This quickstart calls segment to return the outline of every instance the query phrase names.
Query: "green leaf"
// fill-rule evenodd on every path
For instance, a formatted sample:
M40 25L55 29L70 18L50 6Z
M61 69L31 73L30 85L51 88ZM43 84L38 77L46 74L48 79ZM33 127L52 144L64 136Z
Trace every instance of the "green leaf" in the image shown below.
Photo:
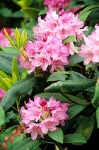
M79 98L76 96L71 95L67 94L64 94L65 97L72 102L76 104L85 105L89 105L89 102L87 100L83 100Z
M85 109L86 106L82 105L75 105L77 104L70 106L68 110L69 119L71 119L78 115L80 112L81 114L81 111Z
M5 121L6 123L11 121L9 120L11 119L15 119L17 116L18 115L14 113L13 110L11 111L6 113L6 116Z
M95 1L94 0L88 1L90 0L83 0L86 6L87 5L91 5L95 3Z
M92 11L93 10L97 8L99 8L99 5L89 5L89 6L85 8L85 9L80 12L79 19L83 21L87 20L86 19Z
M6 96L2 99L1 104L1 105L4 109L6 111L11 107L20 96L24 95L31 89L35 86L36 82L36 78L31 77L33 78L28 77L26 78L21 80L14 84L7 92Z
M23 32L22 32L20 40L21 40L20 44L21 45L19 46L24 48L28 39L28 35L27 37L28 34L24 29Z
M65 39L63 40L63 44L67 44L69 42L77 42L76 36L72 35L70 36L69 36Z
M19 80L20 76L19 75L19 71L17 61L15 57L13 57L12 64L12 79L13 83L17 82Z
M21 35L17 28L16 29L15 31L16 41L19 49L20 45L21 40L20 42Z
M0 87L6 91L10 88L9 87L5 79L0 76Z
M38 17L39 11L38 9L34 8L27 7L20 10L23 12L30 17L30 18L35 19Z
M11 62L12 62L13 57L18 55L14 54L13 55L13 51L12 53L7 52L11 50L9 49L8 51L4 52L5 51L0 51L0 57L1 57ZM5 48L4 47L4 49L5 49Z
M27 138L22 141L16 144L12 150L19 150L17 149L22 150L38 150L39 145L41 145L41 140L37 140L33 141L31 138Z
M18 50L14 49L16 48L10 47L0 47L3 51L11 55L12 53L12 56L18 56L19 54Z
M0 57L0 69L5 72L8 73L12 74L11 73L11 62L4 58Z
M19 135L21 136L16 136L14 137L14 141L12 143L9 141L7 141L7 150L13 150L16 145L22 141L23 141L24 135L22 134Z
M81 145L85 143L86 143L85 136L84 138L83 134L79 133L71 133L73 134L69 134L65 135L64 139L64 143L70 143L76 145Z
M28 74L27 69L23 68L22 70L21 79L24 79Z
M99 128L99 105L96 110L96 118L97 124L97 128Z
M49 137L56 141L60 143L63 143L64 135L61 129L59 127L57 130L50 132L52 131L48 132Z
M0 126L2 126L5 122L5 113L2 107L0 105Z
M23 8L24 8L31 5L32 4L32 0L27 0L29 1L25 0L13 0L11 1L16 2L14 3L18 5Z
M87 141L88 141L93 131L95 123L95 116L93 115L89 117L88 117L80 122L80 123L76 131L76 133L80 133L84 135L86 140Z
M11 17L12 13L11 9L10 9L6 7L2 7L1 9L0 7L0 15L2 15L4 17Z
M80 73L74 71L70 71L69 74L69 78L67 79L71 80L75 79L73 80L78 79L86 79L86 77Z
M34 40L33 35L33 34L30 29L29 27L29 29L25 29L26 34L27 32L28 40L34 41L32 40ZM23 29L21 28L17 28L20 33L21 35L23 31ZM16 30L17 29L13 29L14 33ZM32 23L32 28L33 26L33 21Z
M12 85L12 80L8 78L3 78L3 80L5 84L8 88L6 89L9 89Z
M24 13L19 10L14 12L13 13L11 17L16 18L23 18L24 17Z
M92 11L87 11L87 12L80 15L79 18L80 20L84 22L90 14L91 12Z
M4 31L4 32L11 45L16 49L16 47L13 41L6 30L5 28Z
M42 98L48 99L53 96L54 98L55 96L56 100L60 100L62 102L69 102L70 104L70 101L61 94L59 93L40 93L36 95L40 96Z
M70 66L78 63L83 62L83 58L78 55L79 54L75 54L71 56L69 56L69 63L71 63L67 66Z
M4 78L8 78L8 75L4 72L0 70L0 76Z
M41 9L38 15L40 15L38 16L45 15L47 11L46 9L45 9L42 10Z
M52 93L56 92L57 94L57 92L64 93L71 93L76 91L79 92L92 87L95 86L96 80L88 79L74 79L76 80L72 79L74 80L67 80L63 82L64 81L60 81L52 84L45 89L45 92L52 92Z
M99 106L99 79L98 77L97 82L95 87L95 91L94 96L92 102L92 104L96 105L94 106Z
M47 82L50 81L65 81L66 75L63 73L59 72L55 72L53 73L48 77Z

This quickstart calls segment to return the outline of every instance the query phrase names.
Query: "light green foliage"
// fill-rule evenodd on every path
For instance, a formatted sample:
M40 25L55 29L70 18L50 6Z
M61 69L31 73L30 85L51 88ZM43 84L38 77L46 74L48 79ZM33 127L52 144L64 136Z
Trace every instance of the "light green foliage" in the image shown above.
M63 143L64 135L61 129L59 127L58 129L52 132L50 132L48 133L49 137L50 137L54 140L60 143Z

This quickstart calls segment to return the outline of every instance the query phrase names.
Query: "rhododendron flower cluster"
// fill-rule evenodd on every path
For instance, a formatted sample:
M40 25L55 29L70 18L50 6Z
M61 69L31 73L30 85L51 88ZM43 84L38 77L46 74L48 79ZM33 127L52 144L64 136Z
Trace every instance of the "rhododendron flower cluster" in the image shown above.
M84 37L84 42L86 43L82 45L81 48L81 49L78 54L82 57L84 58L84 64L86 65L91 62L95 64L99 62L99 25L95 25L95 31L92 32L91 35L87 36L89 37Z
M42 38L46 40L47 37L51 35L53 36L57 36L59 39L63 40L69 36L72 35L78 36L77 37L78 40L82 39L83 35L83 31L84 31L88 28L83 28L84 26L84 22L81 21L78 17L78 15L75 15L75 14L71 12L69 13L63 10L61 11L57 14L57 12L55 11L48 11L48 12L44 20L39 17L38 19L38 23L37 27L34 27L33 30L34 34L33 35L38 41L39 37L41 40Z
M56 10L63 9L69 4L71 0L44 0L44 5L48 6L49 10L50 9Z
M65 8L70 4L71 0L44 0L44 5L48 7L48 10L54 10L58 11L64 9ZM83 7L81 6L78 7L70 8L65 11L68 12L76 12L77 11L81 8Z
M30 69L29 70L29 72L31 72L35 70L36 68L41 67L42 70L45 71L49 69L51 73L55 70L57 69L61 69L63 70L65 66L69 64L68 60L68 56L74 53L75 52L77 52L77 49L73 42L70 42L66 44L63 44L63 40L72 35L76 36L78 40L81 40L83 36L83 31L87 29L85 28L87 27L83 28L84 24L83 22L79 20L78 16L73 14L74 13L68 13L62 10L57 15L56 11L48 11L47 15L46 15L45 19L41 19L41 17L38 18L38 24L33 30L34 34L32 35L34 36L36 40L34 41L28 41L25 48L25 56L26 54L28 59L24 58L21 61L22 56L19 57L19 60L22 67ZM24 63L21 62L26 62Z
M6 91L4 91L4 90L0 88L0 102L5 95L6 93Z
M45 41L38 40L38 41L31 42L30 40L27 44L26 47L27 56L29 57L29 61L31 62L31 70L29 71L34 71L36 67L41 67L43 71L46 71L49 66L51 66L50 71L51 72L52 72L56 69L58 68L63 69L65 68L63 66L67 65L69 63L67 58L69 55L70 54L68 48L66 47L65 46L57 37L50 37L46 39L46 43Z
M10 43L4 32L4 30L3 28L0 32L0 46L7 47L11 44ZM5 28L5 29L9 36L13 36L14 34L12 30L13 29L7 28Z
M38 97L40 96L35 96L33 102L30 98L29 101L26 105L26 108L24 108L24 106L21 107L20 112L22 118L22 122L25 124L26 128L26 133L31 133L31 136L34 141L39 135L43 138L44 138L44 134L45 135L50 131L54 131L56 130L58 125L65 125L65 120L68 119L67 111L68 109L68 104L66 103L63 104L59 101L55 101L57 100L53 97L50 97L49 101L48 101L45 99Z

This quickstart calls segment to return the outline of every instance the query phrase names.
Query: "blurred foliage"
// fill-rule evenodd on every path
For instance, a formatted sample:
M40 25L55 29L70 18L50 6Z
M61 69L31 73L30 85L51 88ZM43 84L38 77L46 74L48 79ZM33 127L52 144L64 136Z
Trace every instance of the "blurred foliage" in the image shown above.
M43 4L43 0L2 0L4 1L0 1L0 28L8 26L7 27L15 28L16 27L21 27L25 28L30 29L37 23L37 19L38 15L40 15L44 16L46 9ZM84 8L89 5L94 5L99 3L98 0L90 0L92 1L86 0L72 0L70 4L66 9L69 8L81 6L85 7ZM86 21L86 25L93 26L97 23L99 23L99 9L96 9L92 11L92 12L89 16ZM83 9L82 7L79 11Z

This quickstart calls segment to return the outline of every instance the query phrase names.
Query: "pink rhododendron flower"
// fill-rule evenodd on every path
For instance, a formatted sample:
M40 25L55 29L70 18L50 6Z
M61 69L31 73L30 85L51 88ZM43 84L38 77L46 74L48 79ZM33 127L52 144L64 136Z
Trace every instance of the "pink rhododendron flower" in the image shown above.
M23 67L24 65L24 68L30 69L31 64L32 63L28 61L28 59L21 54L20 54L17 59L18 59L18 60L20 63L20 67Z
M61 10L65 8L70 4L71 0L44 0L44 5L48 7L48 10L53 10L57 11ZM77 11L84 6L80 6L78 7L70 8L65 11L67 12L71 12L75 13Z
M67 111L68 109L68 104L66 103L63 104L59 101L55 101L57 100L53 97L50 97L49 101L48 101L45 99L38 97L40 96L35 96L33 102L30 98L29 101L26 105L26 109L24 106L21 107L20 112L22 118L22 122L25 124L26 128L26 133L31 133L31 136L34 141L39 135L43 138L44 138L44 135L48 133L50 131L54 131L56 130L58 125L61 124L61 125L65 125L65 120L68 119Z
M2 89L0 87L0 102L5 95L7 93Z
M6 36L4 32L4 30L3 28L0 32L0 46L7 47L11 44L10 43ZM9 36L13 36L14 34L12 30L13 29L7 28L5 28L7 32L9 35Z
M71 0L44 0L44 5L48 6L49 9L58 10L63 9L69 4Z
M64 69L64 66L68 64L69 62L68 63L68 58L67 58L69 55L70 54L68 48L64 45L60 39L55 36L54 38L49 36L46 40L47 41L37 40L31 43L32 47L33 48L28 47L28 46L30 42L30 40L28 44L27 42L26 49L26 53L29 59L29 62L31 62L31 67L30 72L34 71L36 67L41 67L43 71L46 71L48 68L49 66L50 72L53 72L54 70L59 68L60 69Z
M81 49L78 54L82 57L84 58L84 64L86 65L91 62L95 64L99 62L99 25L95 25L95 31L92 32L91 35L87 36L89 37L84 37L85 45L84 43L81 47Z
M68 60L68 56L74 54L74 52L77 52L77 49L73 42L68 43L64 45L62 41L68 37L73 35L76 36L78 40L81 40L83 36L83 31L87 29L85 28L83 29L84 24L83 22L79 20L78 16L73 14L74 13L68 13L62 10L57 15L56 11L48 11L47 15L46 15L45 19L41 19L41 17L38 18L38 24L33 30L34 34L32 35L34 36L36 40L34 41L28 41L25 47L25 54L27 55L28 59L28 61L22 60L19 58L20 63L22 67L27 68L28 68L29 72L35 71L36 68L40 68L44 71L46 71L50 70L51 74L54 70L59 69L63 70L65 66L69 64Z
M57 14L56 11L48 11L48 12L44 20L42 20L40 16L38 19L38 25L35 27L33 29L34 34L33 35L36 39L40 39L38 38L45 40L49 37L49 35L53 36L57 36L59 39L63 40L69 36L72 35L77 36L78 40L81 40L83 36L83 31L84 31L88 28L83 28L84 26L84 22L80 21L78 17L78 15L73 15L75 14L71 12L69 13L63 10L61 11Z

